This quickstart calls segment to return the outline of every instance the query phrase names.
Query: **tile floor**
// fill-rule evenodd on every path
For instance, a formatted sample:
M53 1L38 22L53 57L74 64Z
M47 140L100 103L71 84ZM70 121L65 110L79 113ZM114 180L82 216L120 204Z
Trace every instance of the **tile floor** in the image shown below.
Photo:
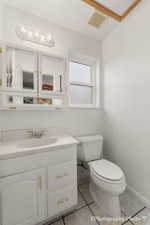
M90 184L86 183L85 184L81 184L79 187L78 198L78 204L75 210L52 223L46 224L48 225L52 224L53 225L125 225L150 225L150 210L149 210L143 205L133 196L129 193L127 191L120 197L122 216L122 220L118 221L114 221L101 209L94 202L91 195L89 191L89 185ZM149 216L149 221L148 219Z

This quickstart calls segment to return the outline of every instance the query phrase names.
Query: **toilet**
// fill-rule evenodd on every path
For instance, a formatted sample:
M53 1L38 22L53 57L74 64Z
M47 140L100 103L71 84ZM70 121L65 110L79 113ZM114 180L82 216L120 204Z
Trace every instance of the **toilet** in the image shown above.
M90 173L90 191L93 198L97 204L99 206L109 215L115 218L117 218L121 216L121 214L119 196L121 194L125 191L127 185L126 182L125 176L121 168L115 164L107 160L102 158L103 150L103 137L99 135L90 135L86 136L76 137L79 142L77 153L78 159L84 162L87 162L89 167Z

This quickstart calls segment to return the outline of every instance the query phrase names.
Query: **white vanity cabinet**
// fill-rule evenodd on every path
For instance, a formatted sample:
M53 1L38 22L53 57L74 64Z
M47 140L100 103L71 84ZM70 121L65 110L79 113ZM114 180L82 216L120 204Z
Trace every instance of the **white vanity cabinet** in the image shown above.
M53 150L53 149L47 152L39 153L30 155L26 155L22 157L17 157L6 159L1 159L0 162L0 225L35 225L41 222L44 222L62 214L66 212L76 206L77 202L77 169L76 148L76 144L70 145Z

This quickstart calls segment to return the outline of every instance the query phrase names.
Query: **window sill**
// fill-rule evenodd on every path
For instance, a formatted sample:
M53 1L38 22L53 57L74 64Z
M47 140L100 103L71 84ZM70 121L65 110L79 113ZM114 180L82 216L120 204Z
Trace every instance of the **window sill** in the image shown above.
M92 105L94 106L87 105L83 106L84 105L69 105L68 108L71 109L77 109L90 110L90 109L95 110L99 110L102 108L100 106L96 106Z

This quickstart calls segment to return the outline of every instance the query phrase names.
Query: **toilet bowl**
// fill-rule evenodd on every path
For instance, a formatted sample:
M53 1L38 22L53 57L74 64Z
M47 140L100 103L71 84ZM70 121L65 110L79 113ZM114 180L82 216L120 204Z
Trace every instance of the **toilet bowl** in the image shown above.
M78 158L82 161L87 162L89 167L90 173L90 191L93 198L97 204L99 206L109 215L115 218L119 218L121 215L119 196L121 194L125 191L126 187L126 181L125 176L121 168L115 164L105 159L101 159L102 155L103 137L99 135L92 135L88 136L80 137L77 138L80 144L79 143L78 152Z
M120 203L119 199L119 195L123 193L126 187L126 182L125 177L123 172L118 166L107 160L103 159L101 160L97 160L90 163L88 163L90 170L90 189L92 196L95 201L100 207L104 209L104 210L107 214L116 218L121 216Z

